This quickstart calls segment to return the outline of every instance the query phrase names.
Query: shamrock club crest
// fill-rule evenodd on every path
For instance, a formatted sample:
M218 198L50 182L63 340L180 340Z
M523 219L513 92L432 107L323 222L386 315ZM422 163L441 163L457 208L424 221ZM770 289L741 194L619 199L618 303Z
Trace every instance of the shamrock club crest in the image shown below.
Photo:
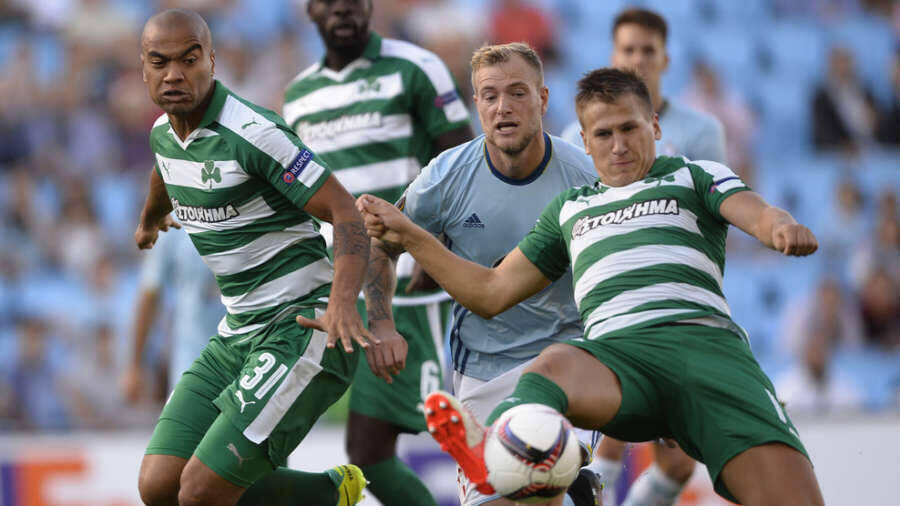
M222 180L219 168L215 166L215 161L207 160L201 170L201 175L202 183L206 183L209 182L209 188L211 191L214 182L220 184Z

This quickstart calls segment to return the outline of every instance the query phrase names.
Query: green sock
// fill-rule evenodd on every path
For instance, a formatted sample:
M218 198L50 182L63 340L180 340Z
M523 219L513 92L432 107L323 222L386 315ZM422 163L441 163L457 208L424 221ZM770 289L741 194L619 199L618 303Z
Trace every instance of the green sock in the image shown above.
M395 456L375 464L361 469L370 483L367 488L380 502L386 506L404 505L419 506L437 506L437 502L425 486L413 472L400 460Z
M332 506L336 505L338 499L337 486L340 482L340 476L333 470L317 473L304 472L281 467L253 483L239 499L237 506L255 506L288 505L294 504Z
M535 403L546 405L563 414L567 411L568 401L566 394L558 385L544 376L536 373L525 373L520 377L513 393L499 403L486 420L486 424L490 426L501 414L511 408L522 404Z

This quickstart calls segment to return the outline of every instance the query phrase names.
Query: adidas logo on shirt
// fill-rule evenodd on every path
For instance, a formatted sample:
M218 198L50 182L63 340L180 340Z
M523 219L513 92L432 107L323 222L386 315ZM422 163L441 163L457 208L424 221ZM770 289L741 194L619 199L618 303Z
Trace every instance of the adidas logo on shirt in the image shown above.
M474 213L464 221L463 226L465 228L478 228L483 229L485 225L479 218L476 213Z

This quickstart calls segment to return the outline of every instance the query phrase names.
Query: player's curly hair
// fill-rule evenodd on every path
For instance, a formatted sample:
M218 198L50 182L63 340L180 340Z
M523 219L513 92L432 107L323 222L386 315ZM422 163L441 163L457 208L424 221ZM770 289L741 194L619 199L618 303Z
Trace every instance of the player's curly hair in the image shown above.
M509 61L514 56L520 56L526 63L537 71L540 83L543 83L543 71L542 62L537 52L529 45L523 42L514 42L503 44L482 46L474 52L470 64L472 73L473 87L474 89L474 77L477 71L483 67L494 66Z
M645 84L633 70L610 68L600 68L586 73L579 81L577 85L577 94L575 100L576 111L580 112L590 102L598 100L608 104L614 102L624 95L633 93L645 106L647 114L652 116L653 112L652 103L649 92Z

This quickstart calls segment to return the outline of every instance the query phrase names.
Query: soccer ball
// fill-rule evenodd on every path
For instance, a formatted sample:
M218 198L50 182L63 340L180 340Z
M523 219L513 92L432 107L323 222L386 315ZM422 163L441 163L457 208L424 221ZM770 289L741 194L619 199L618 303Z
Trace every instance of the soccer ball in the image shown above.
M557 412L542 404L523 404L504 412L491 427L486 437L484 454L488 475L488 481L499 494L518 502L543 502L564 492L576 478L582 463L582 453L576 436L569 421Z

